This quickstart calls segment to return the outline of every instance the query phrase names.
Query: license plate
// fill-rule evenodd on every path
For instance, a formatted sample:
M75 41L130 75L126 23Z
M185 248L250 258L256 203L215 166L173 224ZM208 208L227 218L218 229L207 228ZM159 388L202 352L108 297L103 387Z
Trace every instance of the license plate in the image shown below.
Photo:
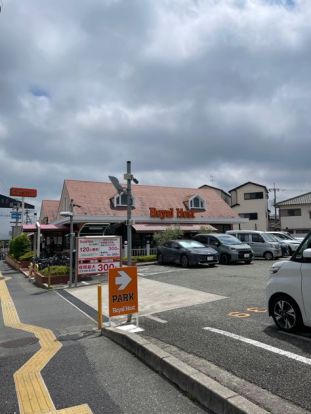
M247 253L245 254L244 255L245 258L249 258L250 256L251 255Z
M212 261L213 260L213 256L207 256L207 259L208 261Z

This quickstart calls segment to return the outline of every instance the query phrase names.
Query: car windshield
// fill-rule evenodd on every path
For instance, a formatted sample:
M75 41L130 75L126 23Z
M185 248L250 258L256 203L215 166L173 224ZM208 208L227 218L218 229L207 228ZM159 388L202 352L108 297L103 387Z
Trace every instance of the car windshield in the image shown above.
M277 239L274 235L268 233L264 233L262 234L264 239L266 240L264 241L273 242L279 241Z
M273 234L276 238L286 240L286 239L290 239L290 238L286 236L287 235L280 233L276 233L278 234Z
M229 235L219 235L218 238L223 244L228 245L233 245L242 244L240 240L233 236Z
M284 236L288 239L295 240L295 239L291 234L286 232L285 234L284 232Z
M197 241L193 240L183 240L178 242L183 248L200 248L204 247L205 249L205 246L201 243Z

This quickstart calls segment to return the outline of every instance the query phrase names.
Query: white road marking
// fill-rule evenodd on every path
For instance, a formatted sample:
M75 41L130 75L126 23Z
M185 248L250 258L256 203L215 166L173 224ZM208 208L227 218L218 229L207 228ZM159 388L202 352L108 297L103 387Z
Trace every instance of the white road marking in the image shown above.
M154 321L164 324L168 323L167 321L158 317L150 315L146 315L145 317Z
M280 355L285 356L296 361L301 362L308 365L311 365L311 359L286 351L280 349L258 341L247 338L225 331L210 327L205 327L202 329L212 332L220 334L230 338L235 339L240 341L257 347L271 352Z
M150 268L146 267L147 268L141 268L138 273L139 276L151 276L161 274L169 273L178 271L178 272L187 270L188 269L178 268L160 267L156 268L154 267Z

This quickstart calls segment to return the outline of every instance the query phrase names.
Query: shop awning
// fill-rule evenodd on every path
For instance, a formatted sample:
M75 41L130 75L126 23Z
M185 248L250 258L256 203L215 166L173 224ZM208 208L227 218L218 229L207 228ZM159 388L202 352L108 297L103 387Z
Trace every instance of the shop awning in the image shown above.
M176 226L169 224L136 224L132 227L138 232L149 232L164 231L170 228L178 227L179 228L183 231L187 231L194 232L199 231L203 228L211 231L216 231L218 230L214 227L208 224L181 224L177 226Z
M40 224L40 228L41 232L52 231L68 231L68 229L67 227L62 225L48 224ZM24 224L22 227L22 231L27 233L32 232L32 233L37 231L37 227L36 224Z

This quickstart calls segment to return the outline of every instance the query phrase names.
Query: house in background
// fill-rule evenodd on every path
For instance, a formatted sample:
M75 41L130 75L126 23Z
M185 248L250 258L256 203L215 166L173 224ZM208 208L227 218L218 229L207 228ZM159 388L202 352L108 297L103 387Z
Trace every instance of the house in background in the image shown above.
M268 229L268 200L269 196L268 189L264 186L250 181L230 190L229 192L231 196L231 208L242 218L248 219L248 222L234 225L234 229L256 230L267 231Z
M296 234L303 235L307 233L311 230L311 192L309 192L280 202L275 205L279 208L279 213L281 225L281 230L290 232Z

